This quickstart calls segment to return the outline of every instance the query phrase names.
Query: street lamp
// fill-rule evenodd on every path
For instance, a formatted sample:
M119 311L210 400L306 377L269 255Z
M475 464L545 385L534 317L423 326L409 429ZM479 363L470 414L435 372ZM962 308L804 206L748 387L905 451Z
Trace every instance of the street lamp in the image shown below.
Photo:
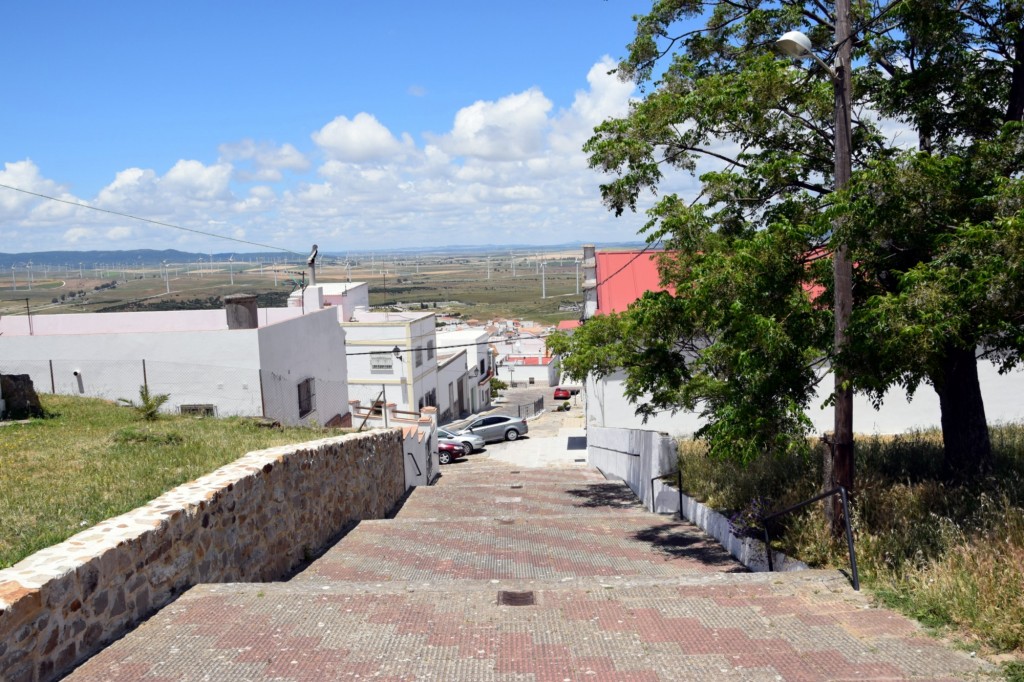
M810 57L823 66L831 77L834 88L835 137L834 142L835 190L839 191L847 185L851 176L851 138L850 71L852 48L850 29L850 0L836 0L834 37L836 52L834 68L831 68L812 52L810 40L800 31L792 31L785 34L776 42L777 47L787 55L798 58ZM853 394L847 373L833 366L835 385L834 428L832 448L832 482L852 491L854 478L853 437ZM833 226L833 265L835 300L834 354L837 358L847 341L847 333L852 307L852 266L846 244L835 240L835 231L839 222ZM836 499L833 506L832 520L834 529L842 526L842 504Z

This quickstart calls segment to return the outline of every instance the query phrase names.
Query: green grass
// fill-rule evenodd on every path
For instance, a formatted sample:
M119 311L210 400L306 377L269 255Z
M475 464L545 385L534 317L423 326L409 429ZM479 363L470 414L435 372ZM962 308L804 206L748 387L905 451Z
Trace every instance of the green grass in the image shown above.
M216 419L161 415L157 421L142 421L135 411L103 400L41 394L40 399L49 417L0 427L0 568L5 568L36 551L59 542L100 521L134 509L174 487L208 473L254 450L323 437L325 431L299 428L266 429L247 419Z
M859 568L863 584L885 603L984 652L1008 652L1024 655L1024 423L992 427L991 432L997 467L992 476L967 484L953 484L940 477L941 433L919 432L897 437L860 438L856 445L856 491L853 515ZM759 497L770 499L770 509L779 509L814 495L821 487L822 445L808 459L784 458L756 462L745 468L733 463L710 460L700 443L687 442L681 445L680 456L686 490L719 510L743 510ZM848 567L845 543L832 539L827 532L820 503L786 520L777 547L812 565Z

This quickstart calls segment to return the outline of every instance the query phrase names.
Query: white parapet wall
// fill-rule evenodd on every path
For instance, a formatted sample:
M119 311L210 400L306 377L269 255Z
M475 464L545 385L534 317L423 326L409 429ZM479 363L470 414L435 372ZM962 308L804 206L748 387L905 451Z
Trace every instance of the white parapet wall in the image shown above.
M60 676L197 583L270 581L284 577L334 538L362 519L384 518L407 492L403 433L398 428L349 435L252 452L206 476L172 490L140 508L101 523L61 543L41 551L0 572L0 680L33 680L44 682Z
M622 479L651 512L672 514L678 513L682 507L682 516L714 538L734 557L750 570L767 571L767 559L764 544L757 539L735 536L726 517L662 481L661 477L678 473L677 445L675 439L666 434L647 430L590 426L587 430L588 462L599 469L607 476ZM782 571L807 569L806 564L787 557L782 552L772 552L775 570Z

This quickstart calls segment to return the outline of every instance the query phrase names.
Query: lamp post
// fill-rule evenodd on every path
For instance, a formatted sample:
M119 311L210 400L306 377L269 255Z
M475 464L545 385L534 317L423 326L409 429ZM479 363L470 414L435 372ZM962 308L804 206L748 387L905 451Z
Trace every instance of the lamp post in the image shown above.
M836 53L834 68L831 68L812 52L810 40L802 32L792 31L783 35L776 44L783 53L796 58L812 58L825 68L833 81L835 129L834 146L835 190L839 191L848 184L852 172L850 81L852 42L850 32L850 0L836 0L834 38ZM854 479L853 434L853 393L850 387L848 374L833 366L835 384L834 429L832 446L831 487L840 485L852 492ZM846 244L834 238L838 222L833 228L833 270L835 295L834 310L834 354L837 358L847 342L847 331L852 310L852 266ZM833 503L832 519L833 529L841 529L843 518L841 503L837 498Z

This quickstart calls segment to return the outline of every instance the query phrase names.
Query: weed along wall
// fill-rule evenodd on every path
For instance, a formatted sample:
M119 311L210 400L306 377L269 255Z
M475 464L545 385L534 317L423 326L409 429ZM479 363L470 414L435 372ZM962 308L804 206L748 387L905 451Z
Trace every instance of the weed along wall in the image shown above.
M177 488L131 512L102 522L60 544L39 552L0 572L0 681L44 681L58 677L195 584L209 582L265 581L281 578L343 530L362 519L383 518L406 493L402 433L397 429L350 435L253 452L211 474Z

